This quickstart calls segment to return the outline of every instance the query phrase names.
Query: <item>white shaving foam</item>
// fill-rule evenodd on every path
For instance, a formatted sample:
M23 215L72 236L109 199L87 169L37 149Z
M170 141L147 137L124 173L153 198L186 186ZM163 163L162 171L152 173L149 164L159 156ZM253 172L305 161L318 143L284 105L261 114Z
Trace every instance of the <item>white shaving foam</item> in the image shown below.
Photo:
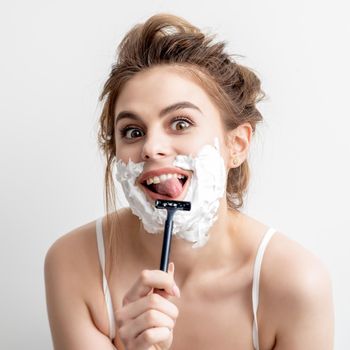
M177 156L172 164L176 167L193 172L184 201L191 202L191 211L177 211L174 217L173 234L190 242L194 242L193 248L201 247L206 244L209 238L209 230L217 218L217 213L219 206L219 201L223 196L225 192L227 175L223 159L220 154L218 138L214 140L214 146L205 144L195 157L184 155ZM167 213L165 209L157 209L147 198L145 194L135 183L138 176L142 173L144 166L144 162L138 163L133 163L130 159L127 164L118 159L116 166L116 179L120 182L127 200L133 213L140 218L146 231L155 234L163 233Z

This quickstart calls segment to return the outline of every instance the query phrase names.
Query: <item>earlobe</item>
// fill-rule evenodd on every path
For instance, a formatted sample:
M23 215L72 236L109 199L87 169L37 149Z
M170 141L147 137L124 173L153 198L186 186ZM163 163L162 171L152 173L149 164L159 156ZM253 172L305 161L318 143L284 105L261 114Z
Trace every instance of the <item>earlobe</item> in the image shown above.
M240 125L235 129L230 131L227 136L228 138L228 145L230 152L230 157L229 162L232 168L238 167L244 162L248 155L252 133L252 128L250 123L245 123Z
M238 157L234 157L232 161L233 166L231 167L238 167L240 165L240 161Z

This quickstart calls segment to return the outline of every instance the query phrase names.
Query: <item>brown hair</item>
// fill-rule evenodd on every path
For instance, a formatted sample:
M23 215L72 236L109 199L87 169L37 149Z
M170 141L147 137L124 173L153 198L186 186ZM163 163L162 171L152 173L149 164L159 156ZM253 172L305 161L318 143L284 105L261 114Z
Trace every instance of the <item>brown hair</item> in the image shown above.
M159 14L151 17L145 23L134 26L126 35L118 47L117 59L105 84L100 97L103 105L98 136L99 145L106 157L105 180L105 204L108 212L116 210L115 193L114 183L112 177L112 170L115 160L114 119L115 103L125 83L139 72L157 65L170 65L182 68L200 83L216 104L220 111L227 130L231 130L246 122L250 123L254 134L257 122L262 121L262 117L255 104L264 97L258 77L249 69L236 63L232 55L225 53L225 42L214 42L214 36L204 34L197 28L182 18L167 14ZM243 197L247 189L250 175L248 163L246 159L239 167L230 169L227 184L227 201L229 207L237 209L243 206Z

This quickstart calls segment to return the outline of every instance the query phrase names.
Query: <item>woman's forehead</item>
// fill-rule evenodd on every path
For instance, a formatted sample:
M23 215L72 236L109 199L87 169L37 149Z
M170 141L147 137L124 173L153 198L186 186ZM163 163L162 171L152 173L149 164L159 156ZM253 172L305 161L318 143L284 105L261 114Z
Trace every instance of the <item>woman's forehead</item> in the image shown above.
M125 84L120 94L116 103L115 110L116 114L125 109L138 109L151 108L160 111L167 107L182 101L186 101L198 107L199 110L211 110L216 109L209 96L200 84L187 74L175 67L160 66L154 67L136 74Z

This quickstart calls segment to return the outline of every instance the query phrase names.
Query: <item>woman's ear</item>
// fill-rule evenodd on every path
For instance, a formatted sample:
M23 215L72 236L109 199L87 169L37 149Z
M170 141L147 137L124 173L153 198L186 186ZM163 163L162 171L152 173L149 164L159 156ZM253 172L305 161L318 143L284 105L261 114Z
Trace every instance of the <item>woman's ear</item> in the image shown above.
M248 156L252 134L252 127L250 123L243 123L236 128L228 132L227 137L227 145L229 149L229 168L235 168L241 165L245 160Z

